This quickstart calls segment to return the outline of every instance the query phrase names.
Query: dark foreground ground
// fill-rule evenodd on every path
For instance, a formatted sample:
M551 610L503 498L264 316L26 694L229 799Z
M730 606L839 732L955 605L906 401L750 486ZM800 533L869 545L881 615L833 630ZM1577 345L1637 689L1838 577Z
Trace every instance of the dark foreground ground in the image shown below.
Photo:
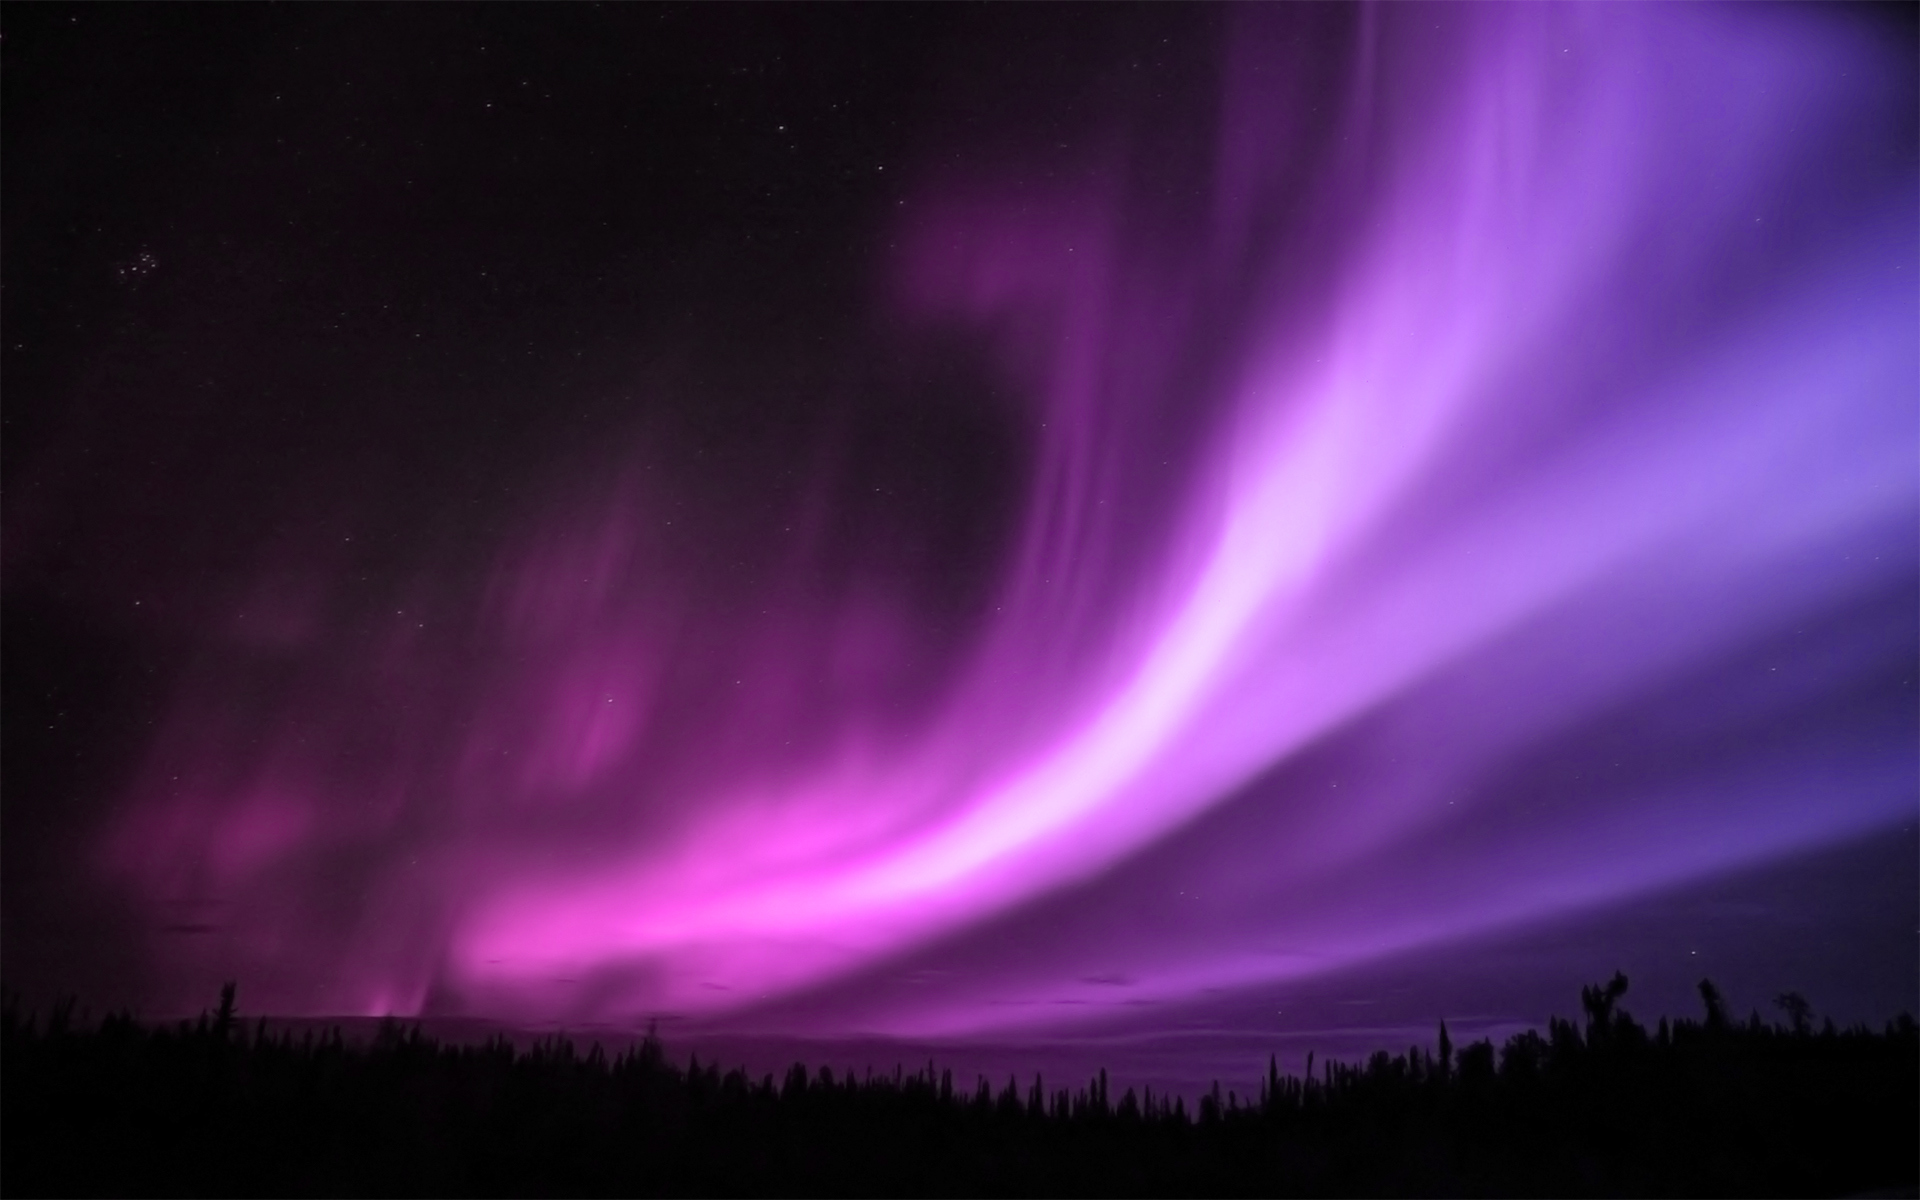
M858 1078L793 1066L781 1080L668 1062L657 1040L613 1057L556 1039L522 1052L503 1040L463 1047L390 1025L368 1046L241 1025L229 989L218 1012L174 1027L147 1027L121 1015L83 1029L66 1008L39 1019L7 1004L0 1061L5 1123L0 1189L11 1195L1054 1195L1912 1195L1920 1167L1920 1034L1908 1015L1880 1030L1815 1028L1789 1003L1790 1028L1730 1019L1709 983L1701 986L1707 1017L1648 1030L1617 1009L1626 979L1582 990L1585 1022L1454 1048L1442 1025L1437 1054L1421 1050L1284 1076L1271 1066L1258 1096L1211 1093L1194 1108L1150 1093L1110 1096L1104 1075L1075 1090L1053 1089L1039 1077L965 1089L931 1067Z

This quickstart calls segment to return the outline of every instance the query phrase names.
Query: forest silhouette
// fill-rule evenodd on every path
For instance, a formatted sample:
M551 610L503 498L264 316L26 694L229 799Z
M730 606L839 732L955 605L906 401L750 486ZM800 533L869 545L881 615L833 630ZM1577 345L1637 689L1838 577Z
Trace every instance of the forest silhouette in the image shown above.
M241 1021L233 985L199 1020L149 1026L122 1012L89 1026L66 1001L41 1018L7 998L1 1051L5 1144L0 1185L7 1195L1287 1195L1912 1195L1920 1160L1920 1034L1907 1014L1881 1028L1814 1026L1811 1005L1795 992L1776 998L1786 1024L1734 1019L1714 985L1700 982L1705 1018L1642 1027L1621 1006L1628 980L1582 988L1583 1020L1456 1047L1442 1022L1436 1046L1349 1063L1308 1060L1304 1078L1282 1073L1271 1057L1255 1096L1212 1088L1190 1112L1183 1098L1110 1091L1105 1070L1082 1087L1056 1090L1039 1077L965 1089L935 1066L859 1076L793 1065L779 1081L697 1061L676 1066L655 1034L616 1055L553 1036L522 1052L501 1036L477 1045L447 1044L393 1021L362 1045L333 1030L299 1035Z

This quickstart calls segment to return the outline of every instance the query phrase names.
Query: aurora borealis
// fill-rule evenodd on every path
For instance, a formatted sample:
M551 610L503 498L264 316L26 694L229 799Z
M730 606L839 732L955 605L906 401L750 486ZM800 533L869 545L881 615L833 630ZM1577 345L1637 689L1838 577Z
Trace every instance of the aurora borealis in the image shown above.
M8 23L8 98L8 334L6 516L8 973L73 961L148 1007L188 1006L235 977L257 1011L621 1022L664 1012L751 1026L947 1037L1137 1019L1607 913L1714 879L1913 836L1919 802L1920 234L1913 25L1898 13L1770 6L1394 6L1057 10L313 10L204 17L241 65L219 76L155 18L59 8ZM85 703L109 767L69 772L62 720ZM1913 873L1846 879L1856 907L1915 904ZM124 61L97 143L68 104ZM108 154L114 137L166 145L132 167ZM61 692L81 656L107 681ZM69 649L19 651L57 623ZM47 896L86 897L55 923ZM65 153L84 165L23 181Z

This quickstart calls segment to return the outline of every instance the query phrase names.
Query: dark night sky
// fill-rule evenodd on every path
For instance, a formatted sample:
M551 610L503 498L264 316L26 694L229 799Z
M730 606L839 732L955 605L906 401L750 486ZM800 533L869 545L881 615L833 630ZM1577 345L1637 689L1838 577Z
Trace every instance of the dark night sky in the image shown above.
M1744 1009L1792 987L1844 1020L1885 1018L1920 991L1919 548L1915 37L1910 9L585 5L9 6L0 27L4 770L4 968L9 988L172 1012L235 976L257 1011L625 1022L655 1012L761 1031L963 1036L1194 1029L1277 1037L1304 1029L1536 1021L1620 966L1645 1014L1682 1009L1706 972Z

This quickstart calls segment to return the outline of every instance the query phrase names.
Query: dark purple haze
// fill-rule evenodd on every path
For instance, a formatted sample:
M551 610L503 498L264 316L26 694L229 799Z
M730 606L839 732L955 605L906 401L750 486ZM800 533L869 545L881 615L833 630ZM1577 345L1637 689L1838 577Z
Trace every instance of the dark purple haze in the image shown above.
M530 1023L624 1023L665 1012L736 1029L935 1038L1154 1027L1178 1014L1284 1029L1290 997L1328 1013L1339 980L1476 977L1469 1003L1532 1016L1543 979L1566 991L1621 964L1678 983L1710 970L1823 999L1808 942L1870 960L1825 1001L1875 1018L1913 999L1920 385L1914 37L1899 14L1754 6L1401 6L1017 13L685 10L198 14L206 43L116 10L9 14L6 525L8 974L93 981L154 1011L198 1006L227 977L265 1013L463 1014ZM1739 939L1684 900L1736 880L1752 919ZM1580 928L1601 948L1590 959L1549 952ZM149 148L150 162L108 158L114 136Z

